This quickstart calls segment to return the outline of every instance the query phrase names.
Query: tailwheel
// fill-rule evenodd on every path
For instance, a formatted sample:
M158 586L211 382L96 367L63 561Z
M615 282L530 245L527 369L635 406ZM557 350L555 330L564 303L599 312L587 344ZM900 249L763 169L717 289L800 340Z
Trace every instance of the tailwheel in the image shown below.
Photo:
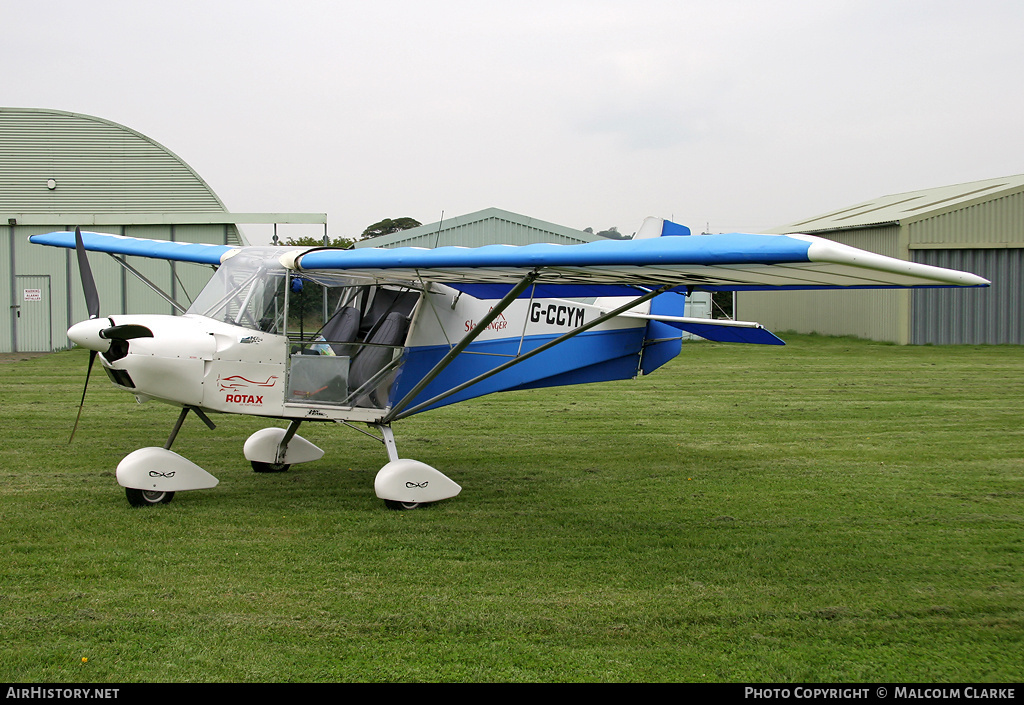
M251 461L251 465L254 471L260 473L278 473L287 471L290 467L290 464L282 463L270 463L255 461Z
M126 496L130 504L134 507L141 507L159 504L167 504L173 499L175 492L169 492L142 490L131 488L126 488Z

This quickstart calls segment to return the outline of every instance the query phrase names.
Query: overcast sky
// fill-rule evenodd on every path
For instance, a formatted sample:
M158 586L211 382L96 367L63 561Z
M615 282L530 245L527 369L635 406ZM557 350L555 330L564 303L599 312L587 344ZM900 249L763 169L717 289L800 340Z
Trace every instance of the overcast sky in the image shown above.
M348 1L176 0L172 3L50 0L44 3L5 2L0 13L5 36L0 105L81 112L121 123L164 145L193 167L234 212L327 212L332 236L353 236L382 218L408 216L427 223L493 206L574 228L635 230L647 214L674 219L700 231L759 231L885 194L1024 173L1024 3L1019 0L690 1L682 0Z

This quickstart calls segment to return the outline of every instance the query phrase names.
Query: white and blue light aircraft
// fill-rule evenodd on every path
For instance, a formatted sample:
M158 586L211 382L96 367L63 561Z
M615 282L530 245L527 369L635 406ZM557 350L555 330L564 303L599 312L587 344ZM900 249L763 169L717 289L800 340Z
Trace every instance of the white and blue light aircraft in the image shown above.
M948 287L986 287L989 281L971 274L888 258L809 235L691 235L687 227L649 217L632 240L611 240L584 244L339 250L328 248L237 247L141 239L107 234L59 232L30 236L33 243L76 249L90 318L69 328L68 339L90 351L89 372L97 355L112 383L142 401L157 400L181 408L166 444L133 451L120 462L115 475L133 506L168 503L176 492L214 487L219 481L203 468L169 449L190 411L212 428L211 413L242 414L287 421L287 428L271 427L254 432L244 444L244 456L258 472L282 472L293 464L318 460L325 452L296 433L304 422L340 423L382 441L390 461L375 475L375 493L392 509L410 509L456 496L461 486L436 469L398 454L391 423L421 412L490 393L633 378L650 373L680 353L684 332L722 343L784 344L756 323L685 317L685 295L694 291ZM101 315L99 299L86 252L107 252L124 265L126 256L212 265L216 273L183 315ZM315 323L296 307L317 299Z

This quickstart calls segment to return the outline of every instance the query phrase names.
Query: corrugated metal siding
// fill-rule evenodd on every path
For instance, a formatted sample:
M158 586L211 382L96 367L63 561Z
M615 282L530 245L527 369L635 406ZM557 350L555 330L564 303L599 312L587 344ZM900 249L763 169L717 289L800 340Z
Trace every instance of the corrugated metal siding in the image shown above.
M492 218L441 230L439 239L438 233L423 235L406 244L415 246L428 247L451 245L474 247L500 243L520 245L537 243L578 244L582 241L567 237L561 234L500 218Z
M225 211L224 206L205 182L179 158L160 145L123 126L87 116L53 111L0 108L0 213L128 213ZM47 189L47 179L56 180L56 189Z
M935 246L942 248L960 248L1024 246L1024 192L1018 192L910 223L906 227L910 247Z
M538 243L579 244L603 238L591 234L494 208L448 219L440 223L429 224L408 230L358 242L356 247L426 247L457 246L472 247L499 244L521 245Z
M900 317L901 297L906 297L906 292L891 290L854 290L847 291L791 292L740 292L737 296L737 319L755 321L775 332L790 330L800 333L816 333L824 335L851 335L867 339L901 343Z
M916 344L1024 344L1024 331L1022 326L1024 289L1024 249L929 249L913 251L913 261L971 272L991 280L992 286L986 289L942 289L913 291L912 308L912 342Z
M16 285L15 274L12 264L12 258L14 246L13 232L15 228L0 223L0 276L3 283L0 287L0 311L10 311L10 318L0 325L0 351L7 352L13 351L13 339L15 335L14 329L16 324L16 312L13 308Z
M74 323L88 317L77 263L73 250L40 246L27 242L30 235L63 229L68 226L19 226L12 228L4 225L0 232L3 236L0 246L0 269L7 277L10 271L10 254L13 249L17 278L29 275L47 275L50 279L51 309L51 339L55 348L69 346L65 331ZM100 298L102 316L122 313L174 313L174 309L135 276L127 272L109 255L93 252L88 255ZM132 257L128 263L187 308L215 271L208 266ZM11 322L0 327L0 351L25 351L24 341L17 339L13 328L17 321L17 311L9 306L18 303L19 292L12 276L0 292L0 306L11 311ZM91 226L93 231L163 239L169 239L173 226ZM224 226L174 226L190 231L188 241L210 240L223 245ZM208 233L206 238L198 237L204 230ZM13 241L8 239L13 231Z

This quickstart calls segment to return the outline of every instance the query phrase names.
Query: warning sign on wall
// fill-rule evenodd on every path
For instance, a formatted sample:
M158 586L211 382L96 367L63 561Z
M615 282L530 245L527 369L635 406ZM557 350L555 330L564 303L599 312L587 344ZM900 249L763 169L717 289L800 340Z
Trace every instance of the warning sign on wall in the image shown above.
M23 302L38 301L42 301L42 289L23 289Z

